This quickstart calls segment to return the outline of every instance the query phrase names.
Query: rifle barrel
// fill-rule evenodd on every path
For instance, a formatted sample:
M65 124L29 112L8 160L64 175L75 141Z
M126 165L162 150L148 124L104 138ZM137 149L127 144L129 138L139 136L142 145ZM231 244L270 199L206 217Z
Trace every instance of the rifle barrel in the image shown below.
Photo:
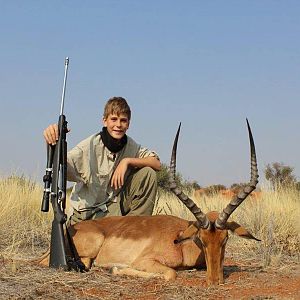
M62 93L61 106L60 115L64 114L63 113L64 106L65 90L66 86L67 76L69 61L69 57L66 57L65 60L65 69L64 76L63 89Z

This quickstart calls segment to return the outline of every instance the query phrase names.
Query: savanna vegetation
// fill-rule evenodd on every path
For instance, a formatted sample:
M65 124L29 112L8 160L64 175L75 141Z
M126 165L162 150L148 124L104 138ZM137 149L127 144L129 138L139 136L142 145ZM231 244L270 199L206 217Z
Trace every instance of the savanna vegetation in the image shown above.
M205 271L186 271L178 272L178 279L174 282L166 282L159 279L147 279L114 277L105 270L93 269L86 273L67 272L40 267L25 260L38 257L49 248L51 225L53 216L51 209L48 214L40 211L43 185L23 176L12 175L8 177L0 177L0 234L1 238L0 249L0 299L145 299L282 299L296 299L300 286L299 270L300 256L300 195L296 179L291 172L286 172L292 180L274 180L275 172L270 172L270 189L261 188L261 197L257 199L248 197L240 207L232 214L231 219L243 225L262 242L250 241L231 236L226 248L225 269L225 285L214 288L206 288ZM221 184L215 184L207 188L208 193L204 195L193 193L201 187L197 182L187 182L179 172L176 176L177 183L196 203L205 212L212 210L221 211L228 202L219 191L227 187ZM188 210L168 189L167 167L165 165L159 175L159 192L153 214L168 214L191 220L195 218ZM244 183L232 184L231 189L239 189ZM273 171L274 165L268 166Z
M262 195L260 199L246 199L242 205L233 214L231 218L245 226L256 236L263 241L259 243L233 238L230 242L249 254L259 255L265 266L274 263L280 263L281 258L287 255L299 260L300 246L300 195L296 184L285 186L276 183L276 188L266 190L262 189ZM0 252L1 257L33 257L46 250L49 244L52 217L52 213L42 213L40 209L42 193L42 185L22 176L14 175L0 178L0 196L1 200L0 215L0 233L1 237ZM195 218L182 203L168 190L167 175L167 168L165 165L159 175L160 186L156 205L153 214L170 214L191 220ZM221 211L228 202L220 194L214 193L209 194L204 197L194 195L195 183L186 182L181 174L177 173L177 182L186 193L190 195L201 209L205 212L212 210ZM218 190L223 185L214 185L212 189Z

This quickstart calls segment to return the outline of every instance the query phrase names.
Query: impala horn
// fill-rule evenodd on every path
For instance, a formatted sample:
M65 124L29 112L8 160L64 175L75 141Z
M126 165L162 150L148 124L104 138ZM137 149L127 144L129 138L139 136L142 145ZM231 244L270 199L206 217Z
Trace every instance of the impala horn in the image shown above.
M253 190L255 190L258 180L259 174L258 176L257 161L255 147L253 138L250 126L248 120L249 119L246 119L249 136L250 147L251 159L251 178L248 184L243 188L241 188L238 194L232 197L232 199L230 202L223 210L220 214L218 218L215 222L215 227L219 229L224 229L227 221L230 216L235 210L246 198Z
M193 214L196 217L197 221L197 227L200 228L207 229L210 225L210 223L206 215L197 206L192 199L191 199L185 194L182 191L177 185L175 180L176 170L176 160L177 146L179 134L180 132L181 124L180 122L174 142L172 152L170 164L169 174L170 174L169 178L170 188L171 190L183 203Z

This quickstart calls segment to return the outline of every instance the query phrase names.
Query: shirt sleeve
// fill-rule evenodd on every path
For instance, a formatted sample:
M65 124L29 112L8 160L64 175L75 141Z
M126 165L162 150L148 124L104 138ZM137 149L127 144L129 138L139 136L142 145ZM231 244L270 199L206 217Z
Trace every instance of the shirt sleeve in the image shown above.
M83 160L83 151L80 147L76 146L68 152L67 157L67 179L68 181L77 182L84 182L82 175L84 172L82 164Z
M159 160L160 160L158 154L154 151L148 149L144 147L140 147L138 154L138 157L141 158L150 157L154 157L158 159Z

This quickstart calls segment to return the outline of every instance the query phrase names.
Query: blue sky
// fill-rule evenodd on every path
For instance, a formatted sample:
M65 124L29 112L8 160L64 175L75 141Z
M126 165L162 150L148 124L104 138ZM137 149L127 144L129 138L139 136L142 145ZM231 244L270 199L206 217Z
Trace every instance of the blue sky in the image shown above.
M300 120L299 116L300 100L300 1L151 1L125 0L121 1L0 1L0 97L1 155L0 174L6 175L16 171L40 180L44 172L46 161L46 151L41 132L48 124L57 122L60 106L65 57L70 56L70 62L65 103L65 112L71 131L68 135L68 144L70 148L86 137L100 130L103 105L110 96L123 96L128 100L133 114L129 135L142 144L158 152L163 162L168 163L174 136L179 122L183 122L179 144L177 169L189 180L195 180L202 186L220 183L228 185L249 180L249 153L245 117L249 119L255 139L260 173L263 182L263 170L267 164L277 161L294 167L300 181Z

